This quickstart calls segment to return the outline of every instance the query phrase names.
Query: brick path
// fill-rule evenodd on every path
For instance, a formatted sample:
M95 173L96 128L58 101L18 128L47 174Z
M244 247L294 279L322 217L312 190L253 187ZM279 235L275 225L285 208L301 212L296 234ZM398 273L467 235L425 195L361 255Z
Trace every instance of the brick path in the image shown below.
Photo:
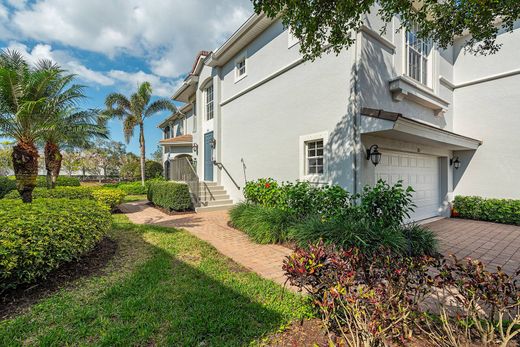
M227 211L201 212L194 214L168 215L155 208L146 205L147 201L140 201L123 204L120 208L134 224L151 224L184 229L201 239L213 245L218 251L236 262L266 278L283 285L285 281L284 273L281 268L283 259L291 253L291 249L278 245L261 245L254 243L243 233L227 226L228 219Z
M477 221L460 219L442 219L423 226L430 228L437 236L439 240L440 251L444 254L453 254L459 258L472 257L470 258L479 259L488 266L490 270L496 270L496 266L501 266L505 272L512 273L520 267L520 227L516 226Z

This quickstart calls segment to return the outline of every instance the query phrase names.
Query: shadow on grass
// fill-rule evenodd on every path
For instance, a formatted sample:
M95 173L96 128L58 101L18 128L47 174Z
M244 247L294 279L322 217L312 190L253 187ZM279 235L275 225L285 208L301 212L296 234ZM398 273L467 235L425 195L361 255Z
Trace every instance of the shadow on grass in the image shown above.
M282 325L293 319L302 317L307 314L300 296L282 291L280 287L249 272L236 271L225 258L209 245L184 232L169 228L153 226L139 226L125 222L126 216L115 216L115 234L126 235L135 239L122 250L130 255L134 252L148 252L149 256L137 266L131 268L120 267L127 273L115 280L103 276L90 279L84 289L80 288L74 291L65 291L41 302L28 313L0 323L0 345L32 344L43 345L83 344L106 345L161 345L194 346L226 346L247 345L265 335L274 332ZM119 242L126 242L124 236Z

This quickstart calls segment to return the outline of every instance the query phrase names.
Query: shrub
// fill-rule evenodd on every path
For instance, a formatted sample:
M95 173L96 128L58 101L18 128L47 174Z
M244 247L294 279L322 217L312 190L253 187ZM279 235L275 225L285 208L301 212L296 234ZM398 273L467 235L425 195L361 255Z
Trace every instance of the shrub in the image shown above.
M142 195L147 193L147 186L143 186L140 182L131 182L127 183L121 183L115 186L119 189L123 190L126 194L131 195Z
M244 196L247 201L254 204L259 204L263 206L270 207L275 207L283 208L282 205L286 205L284 197L282 195L282 190L279 186L277 182L271 178L262 178L255 181L248 181L244 188Z
M9 288L14 288L21 284L30 283L43 278L51 271L66 262L76 259L84 253L92 249L96 244L110 228L111 220L110 214L107 208L93 201L80 199L76 200L62 199L36 199L30 204L25 204L17 200L0 200L0 292Z
M427 274L428 268L434 263L434 259L425 257L416 259L399 256L388 250L381 249L373 253L362 252L358 249L343 251L330 247L326 247L321 243L315 246L311 246L309 250L299 249L285 260L283 267L290 283L309 292L327 327L349 341L348 345L357 346L361 345L368 346L386 345L389 340L404 342L412 336L415 316L423 297L431 291L428 285L431 281Z
M274 243L279 243L288 241L287 232L290 227L295 224L296 219L292 214L275 207L266 207L259 205L245 203L241 203L232 208L229 213L231 222L233 226L243 231L251 237L256 242L261 244Z
M76 187L80 186L80 181L78 178L66 176L57 176L56 186L61 186ZM37 181L37 187L47 187L47 181L45 176L38 176Z
M488 221L507 224L520 225L520 200L502 199L487 199L475 196L456 196L453 203L453 207L458 213L460 218Z
M116 208L117 206L121 204L126 194L122 189L108 189L102 188L100 189L94 189L92 192L92 197L97 201L108 206L112 210Z
M122 202L122 200L126 194L120 189L97 188L93 187L66 187L56 187L55 189L39 188L35 188L33 192L33 199L45 198L48 199L84 199L95 200L107 205L111 209L113 209ZM20 197L18 191L12 191L5 196L5 199L19 199Z
M5 195L14 190L16 190L16 184L15 180L10 179L7 177L3 176L1 177L0 178L0 199L4 197Z
M150 183L147 195L148 200L154 204L172 211L182 211L189 210L192 206L191 196L188 185L184 183L160 181Z

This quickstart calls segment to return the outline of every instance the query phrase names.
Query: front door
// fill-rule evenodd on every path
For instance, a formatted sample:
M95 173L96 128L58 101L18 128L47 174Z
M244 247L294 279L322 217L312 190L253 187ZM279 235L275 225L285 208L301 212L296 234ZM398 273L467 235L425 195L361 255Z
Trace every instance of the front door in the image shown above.
M212 158L213 150L212 146L213 138L213 132L209 132L204 135L204 180L207 181L213 181L213 162Z

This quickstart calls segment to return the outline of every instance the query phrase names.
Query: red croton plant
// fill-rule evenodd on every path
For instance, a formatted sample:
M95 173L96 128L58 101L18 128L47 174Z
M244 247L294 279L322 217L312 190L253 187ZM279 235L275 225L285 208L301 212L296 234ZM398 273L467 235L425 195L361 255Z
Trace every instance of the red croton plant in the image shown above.
M424 341L443 346L461 346L473 340L480 340L483 345L506 345L518 332L520 300L518 274L511 276L499 271L495 273L486 271L482 263L469 260L460 261L456 259L448 261L443 259L424 256L412 258L396 254L384 248L372 253L362 252L358 249L342 250L320 243L305 249L297 249L284 263L283 268L290 284L305 290L311 295L314 305L318 309L327 329L333 332L349 346L373 346L386 345L392 342L407 345L416 334ZM449 311L445 300L433 300L439 297L439 292L452 296L457 303L458 311Z

